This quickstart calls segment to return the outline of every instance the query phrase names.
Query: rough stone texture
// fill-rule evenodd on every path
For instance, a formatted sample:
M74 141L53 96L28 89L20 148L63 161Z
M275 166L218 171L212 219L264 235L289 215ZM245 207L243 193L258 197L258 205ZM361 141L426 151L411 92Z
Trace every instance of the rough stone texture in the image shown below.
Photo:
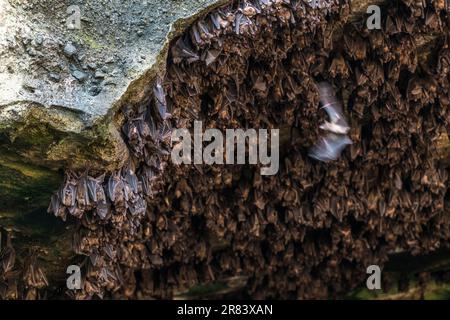
M67 163L71 166L97 165L115 167L126 157L122 153L126 150L112 123L113 113L124 100L138 101L147 92L145 87L157 72L158 61L165 61L165 48L170 38L187 22L203 10L221 1L210 0L156 1L75 1L49 0L31 1L21 0L0 0L0 134L15 144L14 148L32 162L49 165ZM81 12L81 29L69 29L67 25L72 13L66 10L72 5L78 5ZM31 142L29 134L30 130L36 135ZM41 136L51 138L40 141ZM94 140L96 146L89 147Z

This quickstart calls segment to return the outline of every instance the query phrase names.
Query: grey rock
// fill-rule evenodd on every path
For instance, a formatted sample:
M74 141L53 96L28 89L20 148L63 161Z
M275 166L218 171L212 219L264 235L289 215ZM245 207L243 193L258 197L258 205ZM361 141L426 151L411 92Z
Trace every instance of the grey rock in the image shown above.
M98 79L102 79L105 78L106 74L103 72L99 70L95 72L94 77Z
M27 81L22 84L22 86L23 88L31 92L35 92L36 88L37 90L37 85L35 83L28 81Z
M55 73L50 73L49 75L49 79L53 81L54 82L59 82L61 80L61 76L59 74Z
M34 42L36 46L40 46L42 45L44 40L43 39L42 35L38 35L34 40Z
M69 57L70 57L74 56L77 52L77 48L71 43L70 42L66 44L64 48L64 54Z
M101 87L95 85L93 86L89 89L89 91L92 96L96 96L102 91Z
M73 77L75 77L78 81L82 82L86 80L88 76L87 74L79 70L76 70L72 72Z
M27 51L28 54L33 57L37 56L37 51L33 48L28 48Z

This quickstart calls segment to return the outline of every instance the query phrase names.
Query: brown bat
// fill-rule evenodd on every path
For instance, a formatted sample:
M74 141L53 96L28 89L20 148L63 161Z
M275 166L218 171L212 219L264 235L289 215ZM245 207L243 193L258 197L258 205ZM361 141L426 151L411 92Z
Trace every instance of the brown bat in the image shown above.
M3 274L5 274L12 270L14 266L15 262L16 254L14 249L11 243L11 237L10 232L6 233L6 242L5 247L1 248L0 255L1 266Z
M30 251L30 255L25 261L24 265L24 269L23 280L27 287L36 288L40 289L48 286L48 281L43 270L38 264L37 257L38 259L38 250L34 248Z

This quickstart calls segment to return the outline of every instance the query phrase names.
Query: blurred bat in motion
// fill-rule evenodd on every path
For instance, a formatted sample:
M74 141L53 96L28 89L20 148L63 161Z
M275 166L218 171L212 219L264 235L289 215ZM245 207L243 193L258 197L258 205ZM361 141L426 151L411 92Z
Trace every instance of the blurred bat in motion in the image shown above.
M346 146L352 144L351 140L347 135L350 129L350 128L344 116L342 107L339 101L338 101L332 88L328 83L322 82L318 84L320 96L320 102L323 108L326 112L330 120L331 121L325 121L319 128L329 133L325 136L320 138L318 142L312 147L309 153L309 156L320 161L327 162L337 160Z
M353 143L347 135L338 135L330 133L324 137L321 137L317 143L312 147L310 151L309 156L320 161L324 162L328 162L337 160L344 149L348 145Z
M341 104L337 99L334 92L332 88L328 83L323 82L318 84L318 86L320 97L320 102L323 108L329 116L330 122L327 121L319 127L323 130L329 131L338 134L346 135L349 132L350 128L345 118Z

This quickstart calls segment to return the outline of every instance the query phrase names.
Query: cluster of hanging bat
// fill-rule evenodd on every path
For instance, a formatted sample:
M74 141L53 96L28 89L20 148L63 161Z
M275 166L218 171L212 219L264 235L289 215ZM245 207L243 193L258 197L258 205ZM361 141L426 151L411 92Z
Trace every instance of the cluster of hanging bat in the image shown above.
M152 91L158 113L152 113L150 109L144 107L136 112L131 108L125 109L124 113L128 118L122 129L131 151L136 158L145 158L147 165L136 174L133 161L129 166L111 174L105 182L105 174L95 177L89 176L87 171L79 176L71 171L67 174L64 186L56 193L52 197L48 211L65 220L68 213L74 217L81 218L85 212L95 209L96 215L102 219L108 219L111 211L111 204L115 207L125 207L134 216L141 216L145 214L146 208L146 201L139 195L142 193L149 196L155 193L155 183L158 179L158 173L163 172L165 163L162 158L170 152L171 128L168 121L171 115L167 110L166 94L159 78ZM236 12L220 9L216 12L209 15L210 23L200 20L190 28L190 35L198 44L202 44L230 28L237 34L253 33L256 26L250 19L264 10L269 11L293 20L295 16L287 9L286 4L292 5L295 10L297 3L284 0L259 0L255 2L243 1ZM347 134L350 129L344 115L341 104L336 97L331 85L325 82L317 84L320 96L321 109L325 110L330 119L319 127L326 132L311 149L309 155L313 158L325 162L337 160L344 148L352 142ZM188 45L186 39L180 38L172 48L172 58L175 63L185 60L190 63L203 59L207 66L214 62L220 51L209 50L201 59ZM151 148L146 147L150 144Z
M88 171L78 175L73 172L68 172L64 184L60 190L52 196L51 202L48 211L65 220L68 214L81 219L86 211L94 211L96 216L105 221L111 218L112 208L119 212L128 212L134 217L141 217L145 215L147 208L145 197L153 197L158 191L158 182L161 174L164 170L170 150L171 129L167 121L170 116L167 112L167 104L164 90L158 81L153 89L157 113L152 115L149 108L142 108L137 113L129 108L124 111L128 118L121 129L125 136L131 152L136 159L145 159L145 163L136 168L136 162L132 161L125 167L112 173L105 180L105 173L95 177L90 176ZM139 227L138 221L134 227Z
M42 268L38 264L39 249L34 247L30 249L21 268L16 267L16 252L12 244L11 237L11 232L0 228L0 300L7 299L25 299L29 300L42 299L46 299L45 291L41 292L40 290L47 287L49 283Z
M111 211L111 204L118 208L123 207L133 215L144 215L146 210L146 201L139 195L143 192L148 196L152 192L150 187L156 179L156 175L151 168L161 167L161 161L157 166L154 161L153 166L149 165L141 175L142 179L140 182L132 168L127 167L110 175L106 182L104 174L98 177L90 177L87 172L79 176L72 174L68 174L64 185L52 198L48 211L65 220L68 213L77 218L81 218L85 212L95 209L96 215L102 219L107 219ZM347 134L350 129L344 115L341 104L337 99L331 86L327 83L321 81L318 85L320 96L321 108L325 110L330 119L319 127L327 133L311 148L309 155L313 158L325 162L337 160L346 146L352 143ZM165 140L166 144L170 146L170 129L165 126L160 130L151 129L143 115L140 116L125 124L124 130L127 134L131 146L135 146L135 155L141 156L141 152L146 152L145 144L146 139L159 134L161 140ZM165 120L167 118L165 96L159 82L154 90L158 108ZM142 154L147 160L156 158Z
M72 173L67 175L64 186L57 193L52 196L51 202L48 211L51 212L65 220L68 213L77 218L81 218L86 211L95 210L96 215L101 219L106 219L110 216L111 210L111 205L128 210L133 216L144 215L146 210L146 203L140 195L142 191L142 186L148 185L149 179L145 179L143 184L138 182L138 179L132 169L128 168L112 173L106 182L104 175L94 178L85 173L81 176L77 176Z
M108 291L132 298L140 290L152 296L167 296L183 284L194 284L204 278L215 279L215 275L243 273L250 277L248 293L257 298L271 291L275 297L327 297L330 291L341 293L356 284L361 277L362 266L372 262L383 263L389 250L401 247L416 252L433 249L449 240L449 225L441 215L445 206L448 175L435 161L435 136L449 120L444 89L448 87L449 49L444 43L436 47L438 65L424 77L416 76L417 62L414 39L407 31L416 23L416 30L438 30L441 20L428 11L444 10L432 3L421 4L399 1L399 10L390 12L385 31L368 33L357 23L350 25L335 48L329 36L335 26L346 20L347 1L328 1L328 10L311 8L305 1L280 0L239 1L217 9L198 20L171 45L167 75L149 89L147 101L135 106L124 106L122 132L132 157L129 165L107 176L92 177L88 174L68 173L65 183L52 199L49 211L64 218L68 213L81 219L81 227L74 237L74 250L86 257L87 272L84 289L77 298L101 297ZM280 174L270 177L247 176L238 168L175 167L168 163L171 127L188 128L197 117L205 117L207 125L221 129L244 124L276 126L287 123L301 132L288 150ZM231 243L228 248L212 254L211 244L201 237L209 232ZM351 129L336 93L345 90L351 94L345 110L351 115ZM321 123L322 109L329 118Z

